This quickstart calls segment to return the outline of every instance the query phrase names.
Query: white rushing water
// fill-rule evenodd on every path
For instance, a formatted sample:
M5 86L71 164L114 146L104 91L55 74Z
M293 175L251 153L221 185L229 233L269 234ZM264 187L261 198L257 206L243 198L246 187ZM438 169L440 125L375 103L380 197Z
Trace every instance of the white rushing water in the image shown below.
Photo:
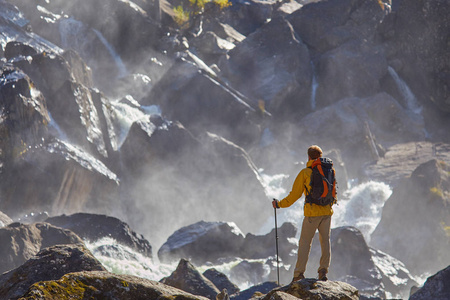
M397 73L393 68L389 66L388 69L389 74L390 74L396 83L400 93L405 101L408 109L412 111L414 113L419 115L422 111L422 107L419 104L414 94L406 83Z
M389 186L381 182L369 181L355 186L346 191L339 199L339 205L333 207L335 212L331 227L346 226L354 226L361 230L367 241L380 220L382 207L393 191ZM168 264L160 263L156 255L151 259L140 254L125 246L121 245L111 238L105 238L94 242L87 242L87 246L94 255L109 271L119 274L129 274L157 281L168 276L175 270L178 263ZM270 176L261 172L261 176L268 196L280 199L286 195L288 191L280 187L282 181L288 175L280 174ZM292 222L300 226L303 218L303 198L301 198L294 205L287 209L277 210L278 226L280 226L285 222ZM231 269L243 260L239 258L218 265L205 265L197 268L199 272L203 272L207 269L214 268L228 276L233 282ZM258 234L265 234L273 229L274 225L273 216L261 230ZM259 282L238 282L239 288L243 290ZM269 275L269 266L265 266ZM155 254L158 249L152 249ZM265 265L265 259L260 261Z

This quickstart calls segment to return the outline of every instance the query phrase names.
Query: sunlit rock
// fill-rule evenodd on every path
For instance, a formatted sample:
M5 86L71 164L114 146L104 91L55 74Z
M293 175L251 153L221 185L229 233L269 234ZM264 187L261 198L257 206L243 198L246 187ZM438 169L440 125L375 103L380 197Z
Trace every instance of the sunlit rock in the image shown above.
M216 286L208 279L195 269L195 268L188 260L182 259L179 263L176 270L168 277L162 279L161 282L167 285L180 289L189 293L206 297L210 299L215 299L216 295L220 292Z
M83 243L81 239L74 233L68 230L56 227L47 223L37 223L28 225L17 223L13 223L0 229L0 238L2 246L0 249L0 272L4 272L16 268L38 253L41 249L59 244L72 244Z
M357 289L351 285L344 282L334 281L318 281L314 279L305 279L300 281L294 282L288 285L275 290L269 293L262 299L266 300L273 299L272 296L276 291L280 291L294 296L301 299L331 299L342 300L346 299L351 300L355 300L360 299L360 295Z
M128 247L143 255L152 258L152 249L150 244L143 236L136 233L129 227L129 225L114 217L104 215L84 213L77 213L72 215L62 215L48 218L46 222L59 227L71 230L72 231L85 240L93 242L106 237L113 239L119 243Z
M208 298L197 295L194 295L158 282L129 275L118 275L103 271L87 271L82 272L68 273L58 280L46 281L39 282L31 286L23 296L25 299L35 299L36 295L47 297L57 297L61 299L73 297L77 297L81 298L86 297L111 298L120 300L139 299L155 299L168 300L172 299L187 300L207 300Z
M83 244L77 244L67 245L61 244L44 248L20 266L0 276L0 297L3 299L16 299L23 295L28 289L33 284L40 281L57 280L67 273L82 271L106 271L99 261L95 258Z

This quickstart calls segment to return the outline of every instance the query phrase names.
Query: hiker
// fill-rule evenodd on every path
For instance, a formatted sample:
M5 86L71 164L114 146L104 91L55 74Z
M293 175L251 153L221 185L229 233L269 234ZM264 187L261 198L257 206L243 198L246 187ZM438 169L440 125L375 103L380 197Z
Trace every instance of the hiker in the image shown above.
M288 196L279 201L273 198L272 204L274 208L285 208L290 206L296 202L305 193L304 216L299 243L297 263L294 272L293 281L297 281L305 278L304 276L313 238L317 229L319 232L319 236L321 247L321 252L320 265L318 271L318 279L324 281L328 280L327 275L331 257L330 237L331 227L331 217L333 213L332 206L336 201L336 189L335 172L330 159L326 158L322 158L322 149L316 145L312 145L307 149L308 158L307 167L301 170L295 180L291 191ZM322 172L317 172L319 168ZM328 178L325 180L323 175Z

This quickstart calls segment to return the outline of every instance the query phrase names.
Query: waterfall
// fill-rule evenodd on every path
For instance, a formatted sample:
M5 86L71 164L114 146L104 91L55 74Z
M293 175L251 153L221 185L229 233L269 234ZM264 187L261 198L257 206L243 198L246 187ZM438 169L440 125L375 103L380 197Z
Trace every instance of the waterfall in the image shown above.
M421 113L422 109L422 108L419 104L415 96L409 87L400 77L392 67L388 66L388 71L396 83L399 91L406 103L408 109L412 111L414 113L419 115Z
M311 60L312 73L312 77L311 94L310 101L311 109L314 111L316 108L316 93L318 85L317 79L316 77L314 65L312 61Z
M118 69L118 77L120 78L126 76L127 72L125 65L120 57L112 46L106 39L98 30L94 29L93 30L103 44L104 44L111 56L115 61L116 65Z

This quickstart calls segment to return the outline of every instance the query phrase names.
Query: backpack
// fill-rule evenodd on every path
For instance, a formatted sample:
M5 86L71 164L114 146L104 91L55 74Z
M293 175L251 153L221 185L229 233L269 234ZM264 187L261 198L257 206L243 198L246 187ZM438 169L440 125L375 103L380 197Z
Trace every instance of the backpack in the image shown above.
M331 159L327 158L317 158L310 167L312 170L310 181L311 188L308 194L308 189L305 188L306 192L305 203L312 203L323 206L335 204L337 202L336 193L336 186L335 171L333 167L333 163Z

